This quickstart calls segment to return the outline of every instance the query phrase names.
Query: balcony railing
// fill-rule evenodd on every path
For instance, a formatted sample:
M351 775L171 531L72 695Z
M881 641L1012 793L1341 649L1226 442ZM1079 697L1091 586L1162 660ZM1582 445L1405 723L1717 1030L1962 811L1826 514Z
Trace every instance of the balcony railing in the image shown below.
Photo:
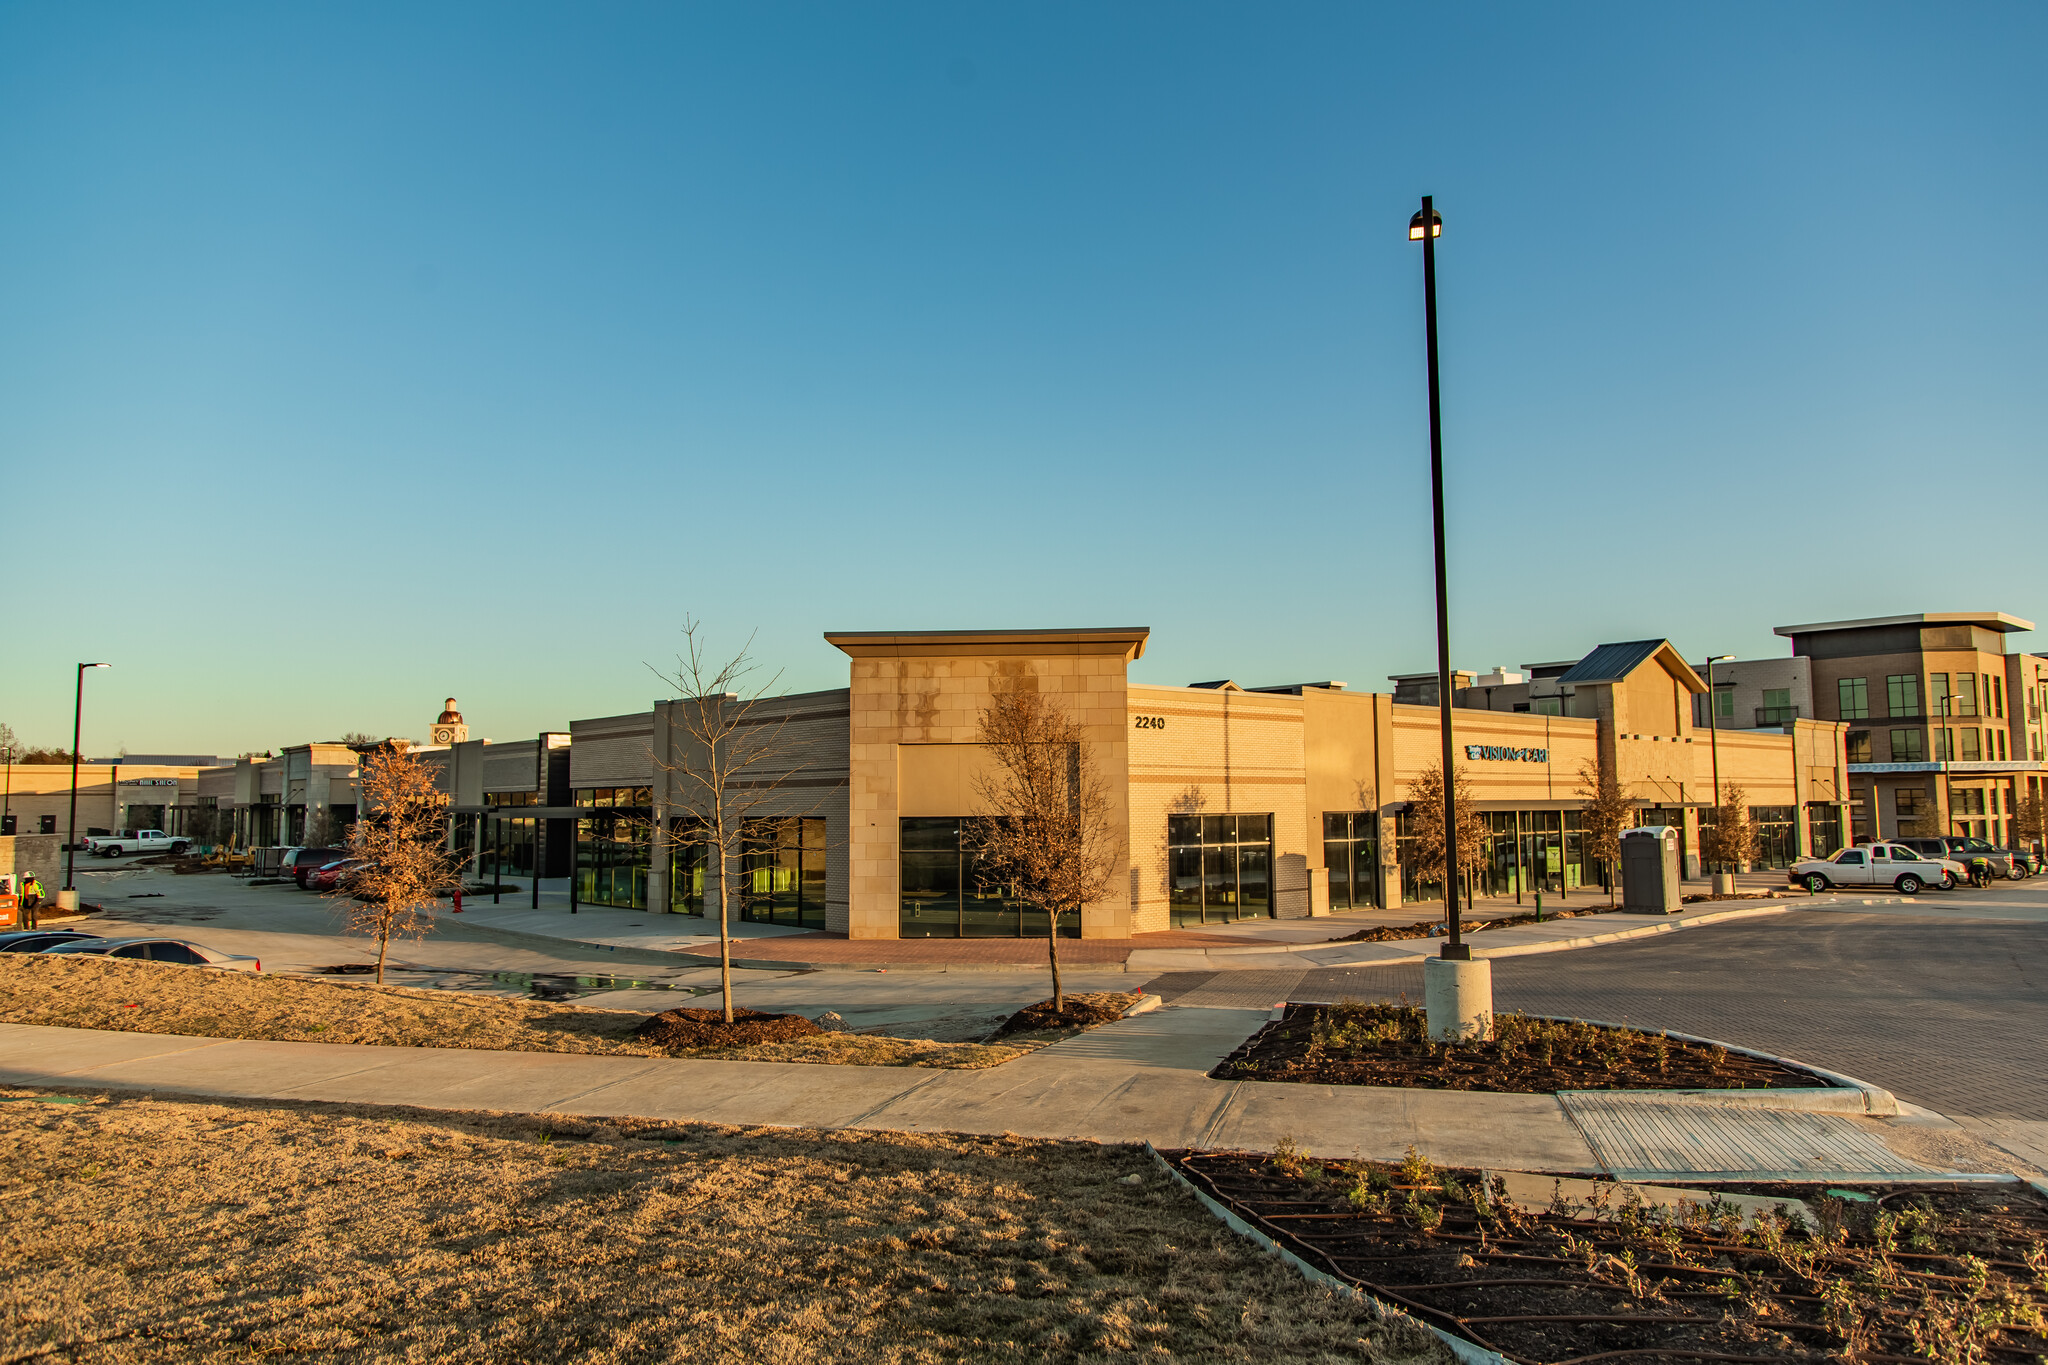
M1796 704L1781 706L1759 707L1755 709L1756 726L1783 724L1799 717L1800 707Z

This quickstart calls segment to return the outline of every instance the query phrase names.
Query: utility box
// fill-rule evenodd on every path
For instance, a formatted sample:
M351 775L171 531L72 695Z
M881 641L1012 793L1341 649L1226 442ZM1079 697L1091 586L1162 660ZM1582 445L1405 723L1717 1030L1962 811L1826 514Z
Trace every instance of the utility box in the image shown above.
M1681 910L1679 852L1679 829L1671 826L1647 826L1623 831L1620 838L1624 911L1638 913L1675 914Z

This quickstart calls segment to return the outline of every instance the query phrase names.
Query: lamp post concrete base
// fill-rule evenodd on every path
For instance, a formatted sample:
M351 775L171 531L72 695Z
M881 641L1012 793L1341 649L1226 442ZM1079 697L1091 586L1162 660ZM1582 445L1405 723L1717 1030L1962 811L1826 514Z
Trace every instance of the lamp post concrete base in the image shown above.
M1433 957L1423 960L1425 1014L1429 1039L1441 1042L1477 1042L1491 1039L1493 1028L1493 1004L1490 960L1480 959L1459 961Z
M1719 896L1725 896L1734 895L1736 891L1736 881L1734 873L1713 873L1712 884L1712 894Z
M79 902L79 890L75 889L60 889L56 895L56 908L60 914L72 914L78 912Z

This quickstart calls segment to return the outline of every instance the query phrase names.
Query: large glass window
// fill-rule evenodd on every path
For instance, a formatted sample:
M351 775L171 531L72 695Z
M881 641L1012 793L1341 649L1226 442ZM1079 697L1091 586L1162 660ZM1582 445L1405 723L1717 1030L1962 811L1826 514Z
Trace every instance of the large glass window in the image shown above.
M1958 755L1962 761L1981 761L1983 757L1981 731L1973 726L1958 731L1959 746Z
M638 909L647 909L647 883L650 858L651 789L644 787L577 789L575 805L589 809L591 814L577 820L575 872L577 898L580 902Z
M1892 729L1890 733L1890 753L1892 762L1923 762L1923 733L1916 729Z
M1918 675L1889 675L1886 680L1889 715L1893 717L1907 717L1920 715L1920 681Z
M974 820L965 817L903 818L899 823L900 904L899 929L900 937L1044 937L1048 929L1048 916L1005 894L1001 886L985 885L973 838ZM1078 937L1080 931L1076 916L1063 916L1062 937Z
M1978 699L1977 674L1959 673L1954 676L1954 689L1950 713L1957 716L1974 716L1978 714Z
M1869 717L1867 682L1864 678L1845 679L1838 680L1838 718L1843 720L1864 719Z
M1828 857L1843 847L1839 805L1815 802L1807 805L1807 821L1812 857Z
M1864 764L1872 762L1871 734L1868 730L1858 731L1851 730L1846 737L1846 762L1853 764Z
M711 860L709 843L703 836L699 823L693 817L671 817L669 874L670 912L702 917L706 913L708 889L706 884Z
M752 818L743 825L740 877L740 917L751 921L821 929L825 928L826 822L823 818Z
M1379 854L1377 814L1370 812L1324 813L1324 854L1328 875L1330 910L1373 908L1377 906Z
M1270 916L1271 912L1272 818L1271 814L1169 815L1168 844L1171 922L1178 927Z
M1750 816L1757 832L1757 859L1753 866L1759 868L1781 869L1790 867L1799 857L1796 817L1798 808L1791 806L1751 806Z

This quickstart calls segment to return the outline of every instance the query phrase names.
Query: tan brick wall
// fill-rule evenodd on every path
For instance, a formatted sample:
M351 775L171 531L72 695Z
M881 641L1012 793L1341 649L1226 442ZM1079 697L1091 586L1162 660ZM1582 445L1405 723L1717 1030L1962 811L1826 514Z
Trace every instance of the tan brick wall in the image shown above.
M1273 889L1275 914L1281 918L1306 917L1311 911L1309 866L1320 866L1320 842L1309 845L1304 704L1297 696L1134 685L1128 692L1134 932L1155 932L1171 927L1166 833L1169 814L1260 813L1273 815ZM1161 718L1164 728L1135 728L1139 716Z

